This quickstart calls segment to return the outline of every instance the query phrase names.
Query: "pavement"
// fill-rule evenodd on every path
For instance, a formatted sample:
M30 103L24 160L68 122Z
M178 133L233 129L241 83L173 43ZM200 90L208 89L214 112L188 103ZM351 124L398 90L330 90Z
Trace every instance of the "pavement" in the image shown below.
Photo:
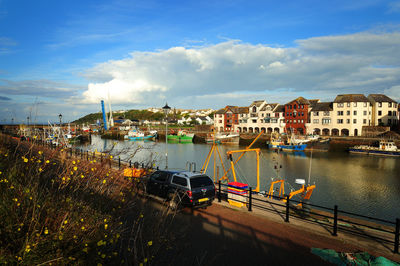
M380 243L375 240L339 232L338 236L334 237L325 226L307 222L297 219L291 219L289 223L284 222L284 218L273 212L259 211L248 212L247 208L238 208L230 205L226 202L218 203L216 199L213 205L205 209L194 210L186 208L176 214L171 230L175 232L173 244L168 250L160 252L155 261L154 265L332 265L311 253L311 247L333 249L340 252L352 252L365 251L375 256L383 256L393 261L400 262L400 255L392 253L393 247Z

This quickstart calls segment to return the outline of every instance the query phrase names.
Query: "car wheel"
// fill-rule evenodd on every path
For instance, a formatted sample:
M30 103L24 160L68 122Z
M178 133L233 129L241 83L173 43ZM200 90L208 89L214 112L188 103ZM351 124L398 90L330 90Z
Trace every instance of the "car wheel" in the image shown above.
M180 200L178 195L174 193L170 193L168 196L169 202L168 200L168 205L171 210L175 211L179 210L180 206Z

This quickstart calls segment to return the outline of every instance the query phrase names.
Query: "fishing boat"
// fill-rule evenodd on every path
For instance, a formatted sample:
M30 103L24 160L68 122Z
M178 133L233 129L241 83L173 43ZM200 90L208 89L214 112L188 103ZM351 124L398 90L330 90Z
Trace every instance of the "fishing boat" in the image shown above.
M287 142L281 141L283 140L279 137L272 137L270 142L268 143L267 143L269 148L273 148L281 150L290 151L303 151L306 149L307 145L307 143L302 142L297 139L296 139L295 135L291 135L290 140L289 138Z
M231 133L218 133L220 134L216 134L215 137L216 140L223 144L239 144L240 136L239 134Z
M387 140L383 140L379 142L379 147L372 146L366 145L360 145L349 148L349 152L352 153L356 153L376 155L391 156L400 156L400 150L393 141Z
M147 135L143 132L142 132L137 129L133 129L128 132L128 135L125 135L124 138L129 140L136 141L151 140L155 138L157 133L157 131L150 131L148 135Z
M194 133L188 133L184 130L179 130L177 134L176 135L170 134L168 134L168 141L174 142L187 143L193 142Z

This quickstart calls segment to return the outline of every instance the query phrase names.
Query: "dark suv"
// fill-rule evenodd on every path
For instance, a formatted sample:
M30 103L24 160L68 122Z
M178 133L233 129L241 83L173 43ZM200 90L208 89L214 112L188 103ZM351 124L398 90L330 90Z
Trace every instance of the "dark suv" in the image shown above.
M181 205L195 207L206 207L211 205L215 197L215 186L211 178L206 175L200 173L179 171L159 170L150 175L145 186L146 193L160 197L168 201L171 208L176 209Z

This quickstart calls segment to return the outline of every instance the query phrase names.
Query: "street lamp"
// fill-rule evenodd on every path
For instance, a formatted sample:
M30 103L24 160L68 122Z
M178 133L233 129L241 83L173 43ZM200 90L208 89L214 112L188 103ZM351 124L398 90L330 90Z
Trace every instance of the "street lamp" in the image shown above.
M171 108L169 107L167 103L166 104L163 108L162 108L165 114L166 118L166 137L165 135L166 141L165 149L166 151L166 169L168 169L168 152L167 148L168 140L168 114Z
M62 121L62 114L59 114L60 127L61 127Z

